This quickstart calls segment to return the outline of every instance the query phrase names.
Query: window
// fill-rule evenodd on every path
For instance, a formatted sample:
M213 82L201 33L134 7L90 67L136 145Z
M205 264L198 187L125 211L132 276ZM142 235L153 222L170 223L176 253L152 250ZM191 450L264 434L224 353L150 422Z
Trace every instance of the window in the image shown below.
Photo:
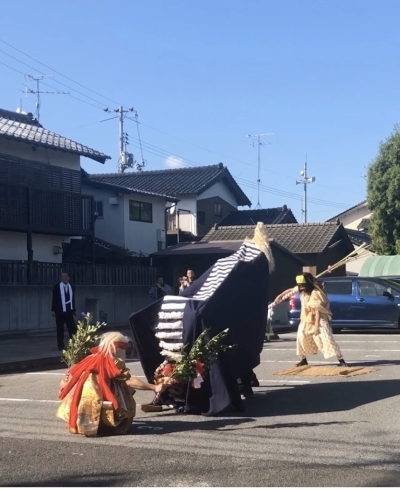
M103 209L103 201L96 201L94 202L95 208L96 217L97 219L101 218L104 218Z
M198 225L205 225L205 212L203 211L198 211L197 214L197 221Z
M152 203L143 202L130 200L129 203L129 217L130 221L137 221L149 223L153 223L152 210Z
M328 281L324 282L324 289L326 294L329 295L352 295L352 280L343 281L345 280L341 281Z
M222 204L220 203L216 203L215 201L214 206L214 216L218 216L218 217L222 216Z
M382 296L385 291L387 291L387 287L384 286L373 282L367 281L360 281L358 282L359 288L359 292L360 296Z

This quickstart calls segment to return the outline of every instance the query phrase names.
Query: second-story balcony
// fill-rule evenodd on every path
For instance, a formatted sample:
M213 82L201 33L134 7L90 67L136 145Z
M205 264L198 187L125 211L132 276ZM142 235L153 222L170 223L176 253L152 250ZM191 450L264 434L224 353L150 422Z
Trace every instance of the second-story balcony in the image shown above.
M88 196L77 193L38 189L15 185L0 184L0 230L28 232L43 234L47 234L71 236L87 236L93 234L94 226L94 201L92 196Z
M175 234L179 232L189 233L195 236L196 232L196 220L194 215L190 211L182 210L178 209L174 214L167 213L167 232L170 234Z

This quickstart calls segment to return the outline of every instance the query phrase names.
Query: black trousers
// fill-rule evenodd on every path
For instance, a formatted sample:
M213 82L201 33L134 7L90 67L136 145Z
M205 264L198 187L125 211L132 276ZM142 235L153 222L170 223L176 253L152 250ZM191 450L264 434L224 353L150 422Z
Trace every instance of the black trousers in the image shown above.
M59 350L64 348L64 326L66 324L70 340L76 332L76 326L74 316L72 310L65 312L61 312L55 313L57 332L57 342Z

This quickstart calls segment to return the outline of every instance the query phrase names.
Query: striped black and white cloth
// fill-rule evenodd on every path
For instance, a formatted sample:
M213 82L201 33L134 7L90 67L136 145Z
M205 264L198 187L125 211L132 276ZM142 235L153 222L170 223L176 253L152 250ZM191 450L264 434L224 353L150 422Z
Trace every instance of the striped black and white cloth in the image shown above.
M159 344L161 349L161 355L168 360L179 360L181 356L179 352L183 345L183 316L185 307L189 299L184 297L167 295L163 299L161 308L158 314L158 322L156 328L156 336L159 340Z
M193 297L193 299L205 301L211 296L228 276L235 266L239 261L250 262L259 256L261 252L260 249L253 244L246 242L239 248L237 252L225 258L219 259L215 264L208 277L199 291Z
M206 301L218 288L229 275L239 261L250 262L257 258L262 253L260 249L253 244L246 242L239 249L239 250L230 256L217 261L197 293L191 298L187 298L180 296L164 296L162 303L161 308L158 314L158 323L156 327L156 336L159 340L159 344L161 349L161 355L168 360L180 360L180 351L183 345L183 316L185 307L188 301L196 300L199 301Z

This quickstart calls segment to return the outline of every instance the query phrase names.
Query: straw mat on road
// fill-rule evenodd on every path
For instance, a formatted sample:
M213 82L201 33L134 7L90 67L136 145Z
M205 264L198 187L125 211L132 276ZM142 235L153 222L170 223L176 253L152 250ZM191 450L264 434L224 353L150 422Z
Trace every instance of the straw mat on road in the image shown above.
M348 377L361 375L368 374L377 370L376 368L364 367L341 367L333 365L317 366L319 365L307 365L305 366L295 367L282 371L275 373L275 375L308 376L312 377L323 376L329 376Z

